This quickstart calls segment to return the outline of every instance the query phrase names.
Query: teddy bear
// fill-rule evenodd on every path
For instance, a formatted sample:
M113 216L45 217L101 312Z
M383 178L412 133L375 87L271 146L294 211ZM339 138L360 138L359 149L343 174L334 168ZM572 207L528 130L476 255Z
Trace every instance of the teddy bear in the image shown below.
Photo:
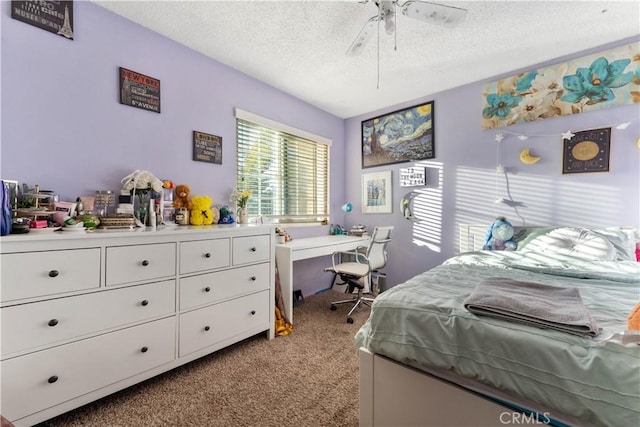
M173 207L176 209L184 208L188 209L192 209L192 203L189 197L190 195L190 187L184 184L180 184L175 187L175 199L173 202Z
M499 217L489 226L482 250L515 250L517 247L517 243L513 240L514 230L510 222L506 221L506 217Z
M219 212L219 218L218 223L221 224L231 224L235 223L235 219L233 213L229 207L227 206L221 206Z
M192 205L190 213L190 225L208 225L212 224L214 220L214 216L211 207L213 201L211 197L207 196L193 196L191 199Z

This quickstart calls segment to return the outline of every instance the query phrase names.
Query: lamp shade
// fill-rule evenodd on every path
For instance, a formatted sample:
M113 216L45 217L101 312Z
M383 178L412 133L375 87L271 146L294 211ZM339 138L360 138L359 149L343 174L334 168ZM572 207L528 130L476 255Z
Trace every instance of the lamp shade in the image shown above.
M345 204L341 206L341 210L347 213L351 212L353 209L353 205L350 203L345 203Z

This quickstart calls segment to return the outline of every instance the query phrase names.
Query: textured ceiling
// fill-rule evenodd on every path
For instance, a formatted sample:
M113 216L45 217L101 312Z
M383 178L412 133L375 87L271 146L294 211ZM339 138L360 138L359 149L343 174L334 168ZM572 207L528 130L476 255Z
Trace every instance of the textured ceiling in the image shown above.
M451 28L426 23L398 15L396 37L397 50L394 51L394 36L387 35L381 26L378 62L377 34L359 57L347 57L345 53L368 19L378 13L374 2L342 1L210 1L93 1L99 5L341 118L348 118L521 68L640 34L640 1L458 1L442 0L437 3L468 9L468 15L457 27Z

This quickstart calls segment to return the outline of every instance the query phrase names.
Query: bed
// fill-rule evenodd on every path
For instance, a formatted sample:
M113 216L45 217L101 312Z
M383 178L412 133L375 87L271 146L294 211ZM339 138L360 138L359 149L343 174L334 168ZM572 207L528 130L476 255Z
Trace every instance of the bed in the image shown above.
M636 230L617 228L590 229L567 227L547 227L518 230L518 251L473 251L465 252L378 295L373 305L369 319L357 332L355 339L360 361L360 426L497 426L513 424L596 426L640 426L640 347L637 334L627 330L627 317L640 300L640 269L635 257ZM586 310L597 327L596 333L570 333L550 327L542 327L473 313L464 305L481 284L496 278L531 284L549 285L556 289L576 289ZM462 246L480 232L474 227L465 229Z

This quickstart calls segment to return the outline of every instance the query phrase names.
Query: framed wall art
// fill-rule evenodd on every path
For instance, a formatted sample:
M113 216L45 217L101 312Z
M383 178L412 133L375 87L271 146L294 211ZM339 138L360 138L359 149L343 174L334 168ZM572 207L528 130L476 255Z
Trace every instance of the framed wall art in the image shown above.
M640 54L640 43L636 42L597 53L577 58L550 66L525 72L486 84L483 89L482 128L487 129L502 127L544 119L576 114L624 105L638 103L640 87L640 81L637 77L637 59Z
M611 128L603 128L577 132L571 138L563 139L563 174L594 172L605 172L609 171Z
M365 173L362 176L362 213L392 213L392 192L391 171L383 171L385 172Z
M400 187L406 187L421 186L426 185L426 167L411 167L409 168L400 168L399 175Z
M222 137L197 131L193 131L193 160L207 162L217 164L222 164Z
M361 122L362 132L362 167L366 168L396 163L431 159L435 157L434 125L434 101L425 103L366 120Z
M27 0L23 1L11 0L11 17L15 19L69 39L73 40L74 36L73 31L73 0L47 1L39 1Z
M160 113L161 102L160 93L160 80L119 66L120 98L120 103L153 112Z

